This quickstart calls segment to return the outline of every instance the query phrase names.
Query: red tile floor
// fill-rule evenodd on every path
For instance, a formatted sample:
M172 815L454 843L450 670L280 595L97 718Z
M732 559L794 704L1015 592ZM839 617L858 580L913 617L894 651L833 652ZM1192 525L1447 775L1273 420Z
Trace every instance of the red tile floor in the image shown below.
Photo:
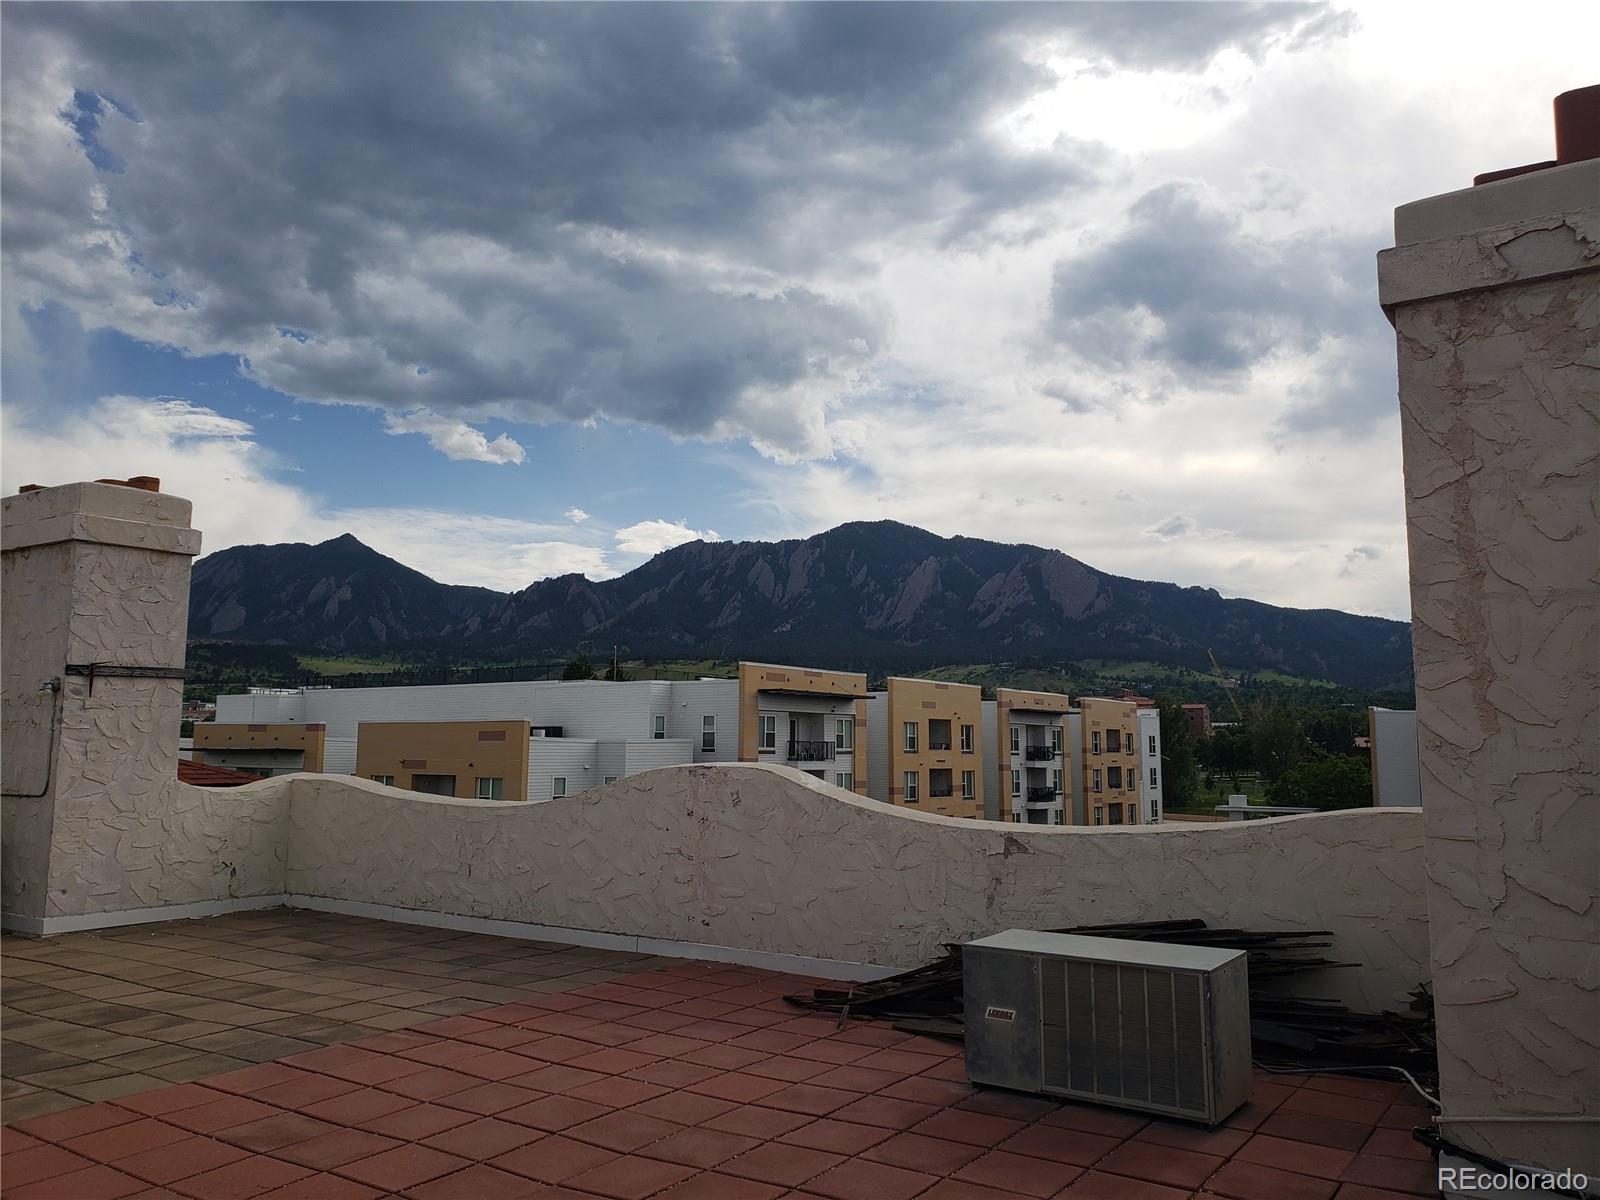
M1393 1200L1436 1195L1432 1162L1408 1131L1428 1114L1405 1085L1339 1076L1257 1076L1253 1102L1215 1130L969 1086L958 1047L864 1022L846 1025L792 1008L781 998L816 981L717 964L688 962L573 991L548 994L182 1084L25 1120L2 1130L4 1200L187 1199L353 1200L389 1195L424 1200L644 1200L773 1200L782 1196L850 1200L1005 1200L1026 1197L1074 1200Z

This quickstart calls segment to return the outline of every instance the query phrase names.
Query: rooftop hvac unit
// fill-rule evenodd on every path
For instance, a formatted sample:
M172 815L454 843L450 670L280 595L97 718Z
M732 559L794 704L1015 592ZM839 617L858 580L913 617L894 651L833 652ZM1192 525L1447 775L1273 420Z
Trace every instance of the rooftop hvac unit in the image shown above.
M1245 952L1117 939L1011 930L965 945L963 959L967 1073L975 1083L1141 1110L1215 1125L1250 1098L1251 1056L1247 962Z

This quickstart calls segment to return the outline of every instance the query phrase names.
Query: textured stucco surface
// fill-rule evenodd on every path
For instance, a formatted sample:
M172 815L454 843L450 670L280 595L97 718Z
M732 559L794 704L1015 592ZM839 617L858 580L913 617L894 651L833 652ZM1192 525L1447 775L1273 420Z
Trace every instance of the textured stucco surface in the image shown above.
M1387 252L1379 273L1397 332L1412 590L1421 784L1426 817L1428 892L1446 1133L1506 1160L1600 1170L1600 1125L1538 1118L1600 1117L1600 813L1596 799L1600 751L1600 527L1600 210L1599 205L1583 213L1543 216ZM1600 163L1595 163L1589 196L1600 197ZM1500 1117L1495 1123L1457 1123L1474 1115Z
M1369 810L1199 828L1086 829L982 823L913 812L863 799L786 768L752 764L671 766L546 805L523 806L424 798L347 777L287 776L243 789L284 788L291 791L287 893L901 967L927 962L943 944L1005 929L1197 916L1225 925L1332 930L1340 954L1364 964L1362 971L1332 972L1314 990L1370 1006L1394 1006L1426 976L1426 932L1421 867L1421 814L1414 810Z

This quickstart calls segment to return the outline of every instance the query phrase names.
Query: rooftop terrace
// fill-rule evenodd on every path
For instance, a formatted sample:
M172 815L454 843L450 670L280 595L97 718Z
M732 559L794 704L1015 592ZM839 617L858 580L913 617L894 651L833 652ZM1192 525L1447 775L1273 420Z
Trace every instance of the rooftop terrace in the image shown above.
M871 1023L816 1017L782 999L816 980L746 967L576 948L282 909L30 941L5 939L6 1200L136 1197L411 1198L422 1200L644 1199L1009 1200L1058 1196L1086 1200L1291 1200L1392 1200L1434 1193L1432 1162L1408 1133L1428 1112L1404 1084L1324 1076L1257 1075L1253 1101L1215 1130L968 1085L958 1046Z

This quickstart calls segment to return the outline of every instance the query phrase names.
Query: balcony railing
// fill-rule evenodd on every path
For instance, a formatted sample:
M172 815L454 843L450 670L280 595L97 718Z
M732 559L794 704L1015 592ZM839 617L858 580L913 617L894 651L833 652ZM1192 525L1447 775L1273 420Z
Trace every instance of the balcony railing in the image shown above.
M1041 787L1029 787L1026 792L1028 803L1052 803L1059 799L1059 795L1053 787L1045 786Z
M835 757L835 743L831 740L790 740L787 744L787 757L789 761L815 762L832 761Z
M949 751L953 748L951 741L947 739L943 740L934 740L930 739L928 746L929 751Z
M1025 756L1027 761L1046 761L1053 760L1057 753L1052 745L1031 745L1026 747Z

